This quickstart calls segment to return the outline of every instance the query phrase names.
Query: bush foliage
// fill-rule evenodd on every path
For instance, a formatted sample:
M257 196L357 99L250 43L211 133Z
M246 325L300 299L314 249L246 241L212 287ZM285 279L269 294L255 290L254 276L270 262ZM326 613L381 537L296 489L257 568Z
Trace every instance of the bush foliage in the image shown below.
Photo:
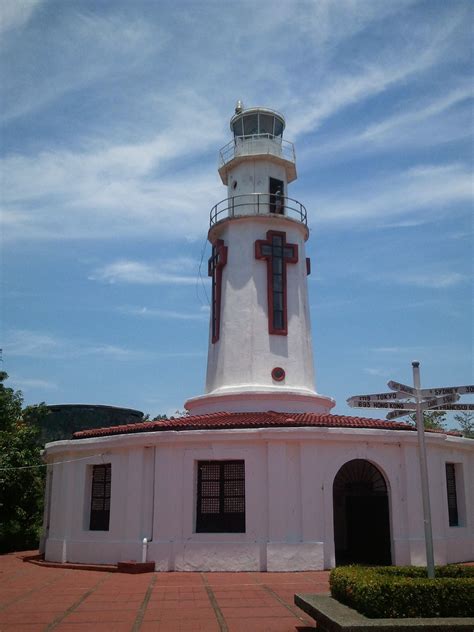
M45 407L41 405L22 409L23 400L21 392L5 387L3 383L8 377L5 372L0 371L0 553L16 550L32 549L37 547L41 529L44 479L45 469L41 460L40 425L46 414Z
M428 579L426 569L421 567L363 567L357 566L339 567L332 570L330 577L331 594L334 598L370 618L442 617L467 617L474 616L474 567L455 565L436 567L436 579Z

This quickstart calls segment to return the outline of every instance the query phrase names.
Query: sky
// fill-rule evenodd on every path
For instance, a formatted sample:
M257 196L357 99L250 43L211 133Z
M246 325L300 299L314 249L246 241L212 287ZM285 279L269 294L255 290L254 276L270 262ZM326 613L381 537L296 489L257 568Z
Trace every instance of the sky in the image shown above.
M94 403L135 408L153 416L182 410L185 399L204 393L208 338L209 296L207 234L210 208L228 195L217 173L218 150L230 140L229 121L238 98L248 107L260 105L281 111L286 119L285 138L295 143L298 177L287 193L307 207L310 233L306 254L313 260L309 289L318 393L336 398L335 414L354 414L345 401L350 395L386 391L388 379L412 384L411 361L421 361L422 387L473 384L472 215L473 120L472 99L474 4L469 0L389 0L239 1L1 0L0 9L2 272L2 331L3 369L10 375L9 386L22 390L26 404ZM375 410L363 416L384 417Z

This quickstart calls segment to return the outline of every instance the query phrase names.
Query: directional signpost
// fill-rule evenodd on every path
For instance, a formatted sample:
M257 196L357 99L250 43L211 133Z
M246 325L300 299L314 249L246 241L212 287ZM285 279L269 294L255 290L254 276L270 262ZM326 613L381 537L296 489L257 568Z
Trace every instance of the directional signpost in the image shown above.
M388 409L386 419L391 420L415 412L419 449L421 481L428 578L435 578L430 504L424 431L423 414L424 410L474 410L474 404L456 404L462 394L474 394L474 385L457 386L425 389L421 389L420 378L419 362L412 362L413 374L413 387L393 381L387 383L392 392L352 396L347 401L349 406L359 408Z

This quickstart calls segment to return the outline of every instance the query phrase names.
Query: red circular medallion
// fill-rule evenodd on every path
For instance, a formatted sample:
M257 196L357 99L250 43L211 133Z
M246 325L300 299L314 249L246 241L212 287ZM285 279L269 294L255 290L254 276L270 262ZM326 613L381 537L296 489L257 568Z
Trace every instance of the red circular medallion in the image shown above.
M277 381L281 381L284 380L285 376L285 372L283 368L279 367L275 367L272 371L271 375L272 375L273 380Z

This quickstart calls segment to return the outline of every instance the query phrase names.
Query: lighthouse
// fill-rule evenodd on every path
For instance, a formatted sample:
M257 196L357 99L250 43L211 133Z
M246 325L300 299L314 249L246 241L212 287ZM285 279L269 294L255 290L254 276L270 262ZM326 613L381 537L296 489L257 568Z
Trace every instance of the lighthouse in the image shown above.
M229 123L233 138L219 152L219 175L227 190L227 197L211 208L208 238L212 248L208 264L211 287L210 326L206 386L204 394L190 399L184 405L191 415L219 412L263 412L328 413L335 403L331 398L316 393L307 282L312 267L305 253L305 244L309 236L306 210L303 204L289 196L288 186L297 178L294 144L283 138L285 119L279 112L263 107L244 108L240 100Z
M244 109L240 101L230 122L233 138L220 152L219 174L227 190L226 197L211 209L208 238L212 249L208 264L212 284L206 392L185 402L189 415L77 431L71 439L46 444L44 456L47 466L43 542L46 561L112 564L125 560L153 561L156 571L301 571L327 569L341 563L425 565L416 432L411 424L329 413L335 401L318 393L315 387L307 283L311 268L304 249L309 236L306 208L291 196L287 187L296 179L294 144L284 139L285 120L281 114L263 107ZM426 436L428 476L439 493L433 496L432 510L436 564L472 560L473 472L473 441L434 431Z

